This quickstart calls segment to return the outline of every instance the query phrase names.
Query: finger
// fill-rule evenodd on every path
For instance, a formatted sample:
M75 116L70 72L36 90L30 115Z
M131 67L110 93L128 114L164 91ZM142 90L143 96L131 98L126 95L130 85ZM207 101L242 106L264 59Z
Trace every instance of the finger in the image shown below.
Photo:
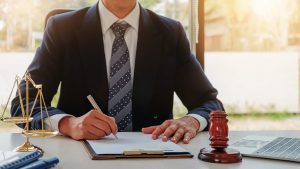
M190 141L194 136L195 135L189 132L188 132L186 133L185 133L183 141L184 144L188 144Z
M149 134L153 133L153 131L159 126L157 125L155 126L153 126L142 128L142 132L145 134Z
M105 135L110 135L112 131L111 130L110 126L108 125L106 121L101 120L98 118L92 115L93 116L89 116L87 120L84 122L84 126L91 126L91 125L105 132L107 134Z
M171 124L165 131L163 135L164 135L162 139L163 141L167 141L173 134L174 136L174 134L177 130L179 126L176 124Z
M172 122L172 120L167 120L160 125L153 131L152 136L153 139L157 139L166 129L168 126L169 128L169 126Z
M113 119L109 116L108 116L101 112L100 114L98 111L93 111L96 112L92 114L96 116L95 117L103 121L104 121L110 126L111 130L112 131L114 132L112 133L116 133L117 129L117 125Z
M184 136L185 132L185 129L183 128L179 128L171 139L172 142L177 143L180 141L178 140L182 140L180 139Z
M112 118L111 119L115 125L113 125L112 132L114 134L116 134L118 131L118 129L115 118L113 117L108 116L110 117L108 118Z
M95 135L93 136L97 136L97 138L101 138L107 135L105 131L96 127L92 125L91 125L87 127L87 129L89 133Z
M84 139L92 140L96 140L99 139L99 136L98 136L93 133L89 131L88 130L85 134Z
M96 119L92 121L91 125L105 132L106 135L110 135L112 132L110 126L104 121L97 119Z
M82 134L80 138L81 139L85 139L94 140L98 138L98 136L92 132L90 131L89 131L88 127L84 127L86 128L82 128Z

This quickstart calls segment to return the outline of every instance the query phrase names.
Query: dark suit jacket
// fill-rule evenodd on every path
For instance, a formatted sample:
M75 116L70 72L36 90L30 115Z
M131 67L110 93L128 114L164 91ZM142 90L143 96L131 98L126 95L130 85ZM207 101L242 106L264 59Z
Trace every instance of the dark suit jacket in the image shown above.
M186 37L184 30L179 22L160 16L148 10L141 7L137 48L133 88L133 127L135 132L143 127L160 124L165 120L173 118L172 111L174 90L178 95L183 103L188 109L190 113L198 114L208 119L209 113L214 110L223 110L222 104L216 99L217 91L212 86L205 75L199 63L190 51L189 43ZM61 83L59 102L57 108L48 107L50 116L55 114L66 113L76 116L81 116L93 108L86 98L88 94L92 94L104 113L108 112L108 83L105 58L100 20L98 10L98 4L91 7L54 16L49 19L44 35L43 41L28 69L34 81L39 84L43 84L43 91L46 104L50 105L52 99L58 89L59 84ZM31 127L36 129L41 127L39 105L34 110L33 115L34 119L31 123ZM13 116L20 116L21 114L19 101L17 97L12 102L12 107L11 112ZM31 86L30 106L32 106L36 90ZM23 81L20 86L23 97L25 94L25 85Z

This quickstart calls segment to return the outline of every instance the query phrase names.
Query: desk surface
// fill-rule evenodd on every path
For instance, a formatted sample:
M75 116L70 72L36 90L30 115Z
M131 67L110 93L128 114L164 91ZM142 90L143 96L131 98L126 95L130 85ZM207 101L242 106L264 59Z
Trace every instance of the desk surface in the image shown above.
M108 160L91 160L81 142L72 140L63 136L59 136L48 139L31 139L32 143L42 148L45 152L45 157L51 157L55 156L59 158L60 162L58 168L62 168L69 169L73 168L80 169L80 168L87 169L101 168L110 169L124 168L137 169L169 169L167 168L176 169L248 169L258 168L271 169L299 169L300 163L279 161L263 159L244 157L242 162L237 164L214 164L205 162L198 160L197 156L200 149L209 145L209 136L207 132L201 133L187 145L179 144L194 154L194 158L188 159L130 159ZM231 143L247 135L266 135L294 137L300 135L300 131L259 131L243 132L235 131L229 133L230 141ZM24 137L20 134L0 134L0 149L3 151L8 151L13 149L24 141Z

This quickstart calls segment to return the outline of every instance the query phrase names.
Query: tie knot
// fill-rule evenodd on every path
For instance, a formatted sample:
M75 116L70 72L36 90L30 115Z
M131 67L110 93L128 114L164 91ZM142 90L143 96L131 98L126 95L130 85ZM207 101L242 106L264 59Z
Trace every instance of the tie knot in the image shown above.
M127 29L130 25L126 23L119 23L115 22L111 27L111 28L114 33L116 37L122 37L124 36Z

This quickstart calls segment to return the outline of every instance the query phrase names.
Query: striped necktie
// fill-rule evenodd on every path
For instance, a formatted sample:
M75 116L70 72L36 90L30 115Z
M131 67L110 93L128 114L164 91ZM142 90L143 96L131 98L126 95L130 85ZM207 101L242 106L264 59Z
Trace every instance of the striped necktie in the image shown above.
M108 108L110 116L115 117L119 132L120 131L132 131L132 88L131 73L129 53L124 37L126 30L129 26L129 24L119 23L114 23L111 28L115 36L114 42L113 42L111 59L110 66L109 91L109 102Z

